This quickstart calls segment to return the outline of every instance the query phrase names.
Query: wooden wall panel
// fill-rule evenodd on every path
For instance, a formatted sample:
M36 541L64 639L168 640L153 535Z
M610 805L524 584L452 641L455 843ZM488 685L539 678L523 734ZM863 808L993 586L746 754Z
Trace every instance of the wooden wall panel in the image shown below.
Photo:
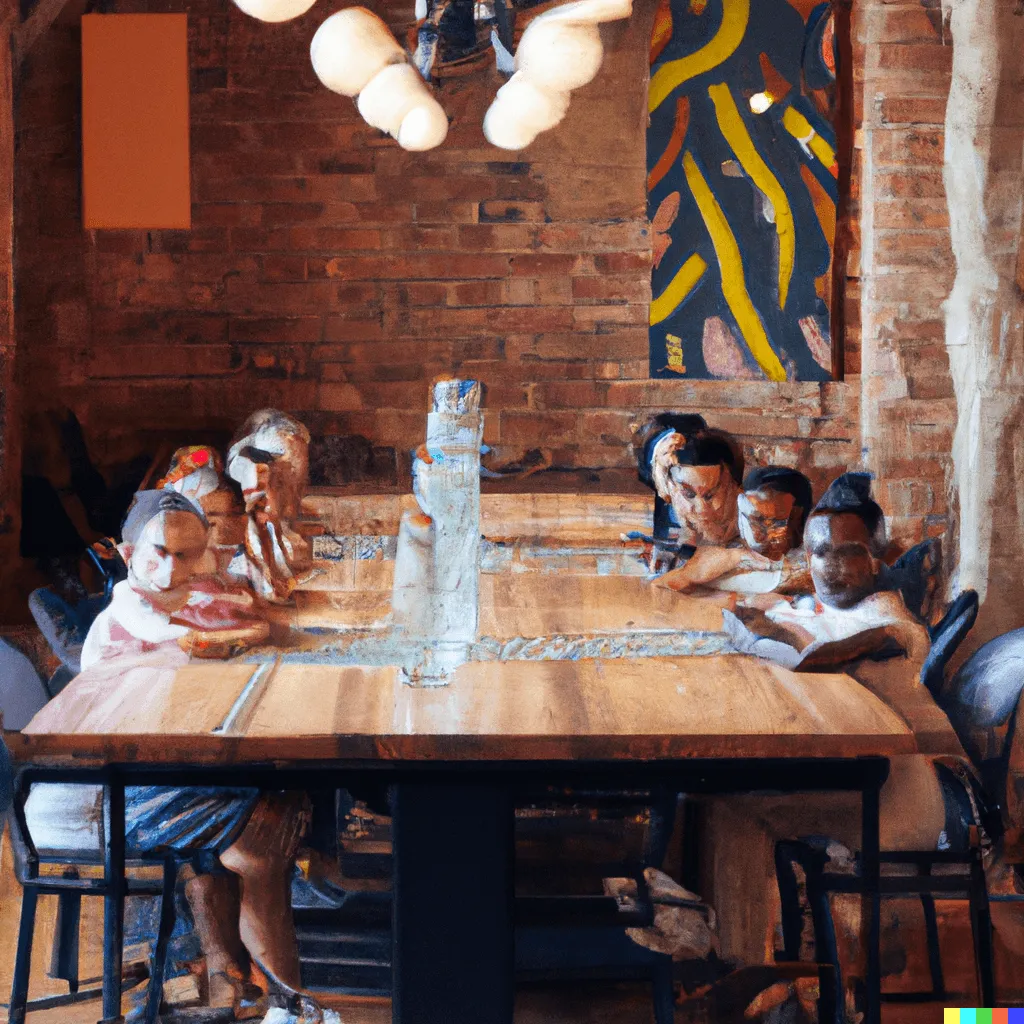
M185 14L127 14L123 15L87 15L82 18L83 132L83 207L85 228L190 228L189 113L187 18Z

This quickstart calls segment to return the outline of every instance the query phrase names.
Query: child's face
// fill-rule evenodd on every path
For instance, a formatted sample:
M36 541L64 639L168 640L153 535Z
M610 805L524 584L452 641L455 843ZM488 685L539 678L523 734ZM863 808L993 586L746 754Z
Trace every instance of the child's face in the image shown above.
M147 523L134 546L128 548L127 558L130 575L137 588L154 592L170 591L182 586L193 576L207 545L207 530L197 516L183 511L165 511L156 516Z
M200 499L200 503L207 517L210 527L208 541L210 548L235 547L244 543L246 522L243 508L231 491L226 489L220 489L208 493Z
M669 491L667 496L680 522L686 525L700 542L712 544L725 543L736 535L737 527L737 501L740 488L725 465L717 464L709 466L673 466L669 474Z
M791 494L779 491L766 490L743 492L738 499L739 526L741 535L748 548L774 560L780 559L790 550L800 545L799 528L800 510Z
M840 609L851 608L874 592L879 564L871 549L871 537L866 525L860 517L851 513L828 514L819 513L808 520L804 540L811 574L817 596L822 603Z

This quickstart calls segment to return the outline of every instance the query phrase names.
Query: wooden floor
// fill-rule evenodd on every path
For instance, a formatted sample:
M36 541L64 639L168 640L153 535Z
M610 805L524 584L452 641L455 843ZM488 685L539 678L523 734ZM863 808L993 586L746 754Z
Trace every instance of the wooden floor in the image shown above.
M565 984L522 986L517 993L515 1024L653 1024L649 991L644 985ZM6 1004L9 997L20 906L20 889L13 875L9 842L0 842L0 1003ZM30 999L66 993L66 985L46 977L54 927L56 898L42 897L39 904L30 987ZM947 983L958 988L969 988L971 981L966 907L963 912L941 922ZM102 900L83 900L81 967L83 981L98 978L101 971ZM390 1003L385 1000L356 1000L325 996L323 1002L338 1009L344 1024L390 1024ZM31 1013L28 1024L96 1024L101 1012L98 1000L76 1006ZM940 1019L940 1004L886 1005L883 1014L884 1024L929 1024ZM997 945L997 982L1002 996L1008 979L1007 959ZM912 949L909 975L924 975L923 950ZM909 976L902 979L916 989L926 978ZM7 1024L5 1005L0 1006L0 1024ZM970 999L955 1005L973 1005Z
M553 991L536 990L522 993L517 996L515 1024L646 1024L653 1021L648 999L639 986L625 985L619 986L593 985L582 989L562 987ZM322 1002L337 1009L344 1024L391 1024L390 1003L358 1001L326 998ZM886 1006L883 1010L883 1024L933 1024L941 1019L941 1004L922 1004L913 1006ZM30 1024L96 1024L99 1013L98 1003L30 1014ZM7 1022L6 1011L0 1008L0 1022Z

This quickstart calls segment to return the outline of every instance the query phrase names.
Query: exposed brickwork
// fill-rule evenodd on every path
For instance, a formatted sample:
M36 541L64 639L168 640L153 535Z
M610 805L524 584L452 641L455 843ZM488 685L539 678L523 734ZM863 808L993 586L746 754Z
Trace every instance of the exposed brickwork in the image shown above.
M64 399L78 411L97 457L113 463L165 429L230 426L257 404L278 404L305 418L316 433L362 434L378 444L403 449L422 435L428 378L444 370L476 375L487 383L487 439L500 459L547 446L557 466L628 466L629 424L638 410L695 409L742 437L750 458L799 463L819 484L860 461L862 436L871 440L883 503L907 539L943 527L952 402L942 343L940 304L952 279L941 168L941 121L949 73L936 7L869 1L855 13L857 152L851 202L855 218L846 302L846 382L827 386L646 380L650 250L644 207L645 63L653 4L639 3L632 22L606 28L608 55L599 79L575 96L566 122L521 155L488 147L479 127L498 80L490 71L446 84L440 97L454 120L446 146L429 154L406 154L360 122L352 103L320 88L309 65L307 45L324 11L278 27L251 21L225 1L190 3L194 225L193 232L81 232L77 179L78 37L73 22L53 29L26 69L19 114L19 326L28 394ZM117 10L183 9L155 2L118 5ZM860 429L861 394L871 408Z
M861 224L866 237L861 258L862 320L865 342L862 386L862 436L868 464L880 477L878 491L898 536L906 543L943 532L948 524L947 484L956 411L944 342L942 304L952 284L955 268L949 242L949 218L942 177L944 116L950 78L951 48L943 38L938 0L865 4L855 19L864 95L864 120L861 135L861 185L869 199Z

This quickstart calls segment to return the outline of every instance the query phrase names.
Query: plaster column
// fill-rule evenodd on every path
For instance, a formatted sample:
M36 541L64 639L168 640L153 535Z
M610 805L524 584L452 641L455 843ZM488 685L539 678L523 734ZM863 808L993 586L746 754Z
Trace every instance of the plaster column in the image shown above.
M945 123L944 180L950 217L951 242L957 268L955 283L944 305L945 340L957 404L957 418L953 446L953 489L957 516L958 566L953 588L974 588L988 604L989 634L1024 623L1024 609L1019 608L1019 594L1004 593L997 580L1002 567L1020 563L1024 545L1024 302L1016 277L1024 195L1024 10L1013 0L947 0L944 10L953 44L953 69Z

